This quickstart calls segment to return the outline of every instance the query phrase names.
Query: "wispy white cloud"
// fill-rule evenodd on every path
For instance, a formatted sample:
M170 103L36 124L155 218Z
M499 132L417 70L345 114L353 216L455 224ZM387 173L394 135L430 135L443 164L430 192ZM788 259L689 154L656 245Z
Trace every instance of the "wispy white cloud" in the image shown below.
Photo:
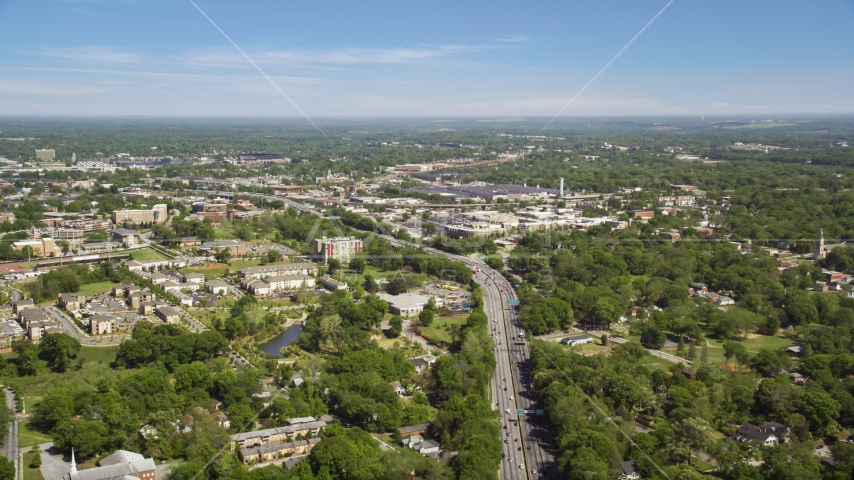
M531 40L529 36L523 35L506 35L501 37L495 38L494 41L499 42L511 43L514 42L527 42Z
M272 62L283 61L294 61L303 63L356 64L402 64L415 63L431 59L455 56L484 49L484 47L465 45L441 45L439 46L399 47L391 48L358 48L352 47L327 50L286 50L265 52L262 57Z
M320 64L345 66L378 64L393 65L417 64L432 60L456 57L490 48L485 46L450 44L452 45L422 45L411 47L374 48L346 47L327 49L274 49L246 48L247 53L257 64L269 66L284 66ZM163 64L199 67L234 68L248 68L246 61L239 54L229 47L205 47L186 50L170 55L154 55L139 53L116 47L91 45L76 47L48 47L25 52L27 53L88 63L109 64Z
M148 56L116 47L91 45L90 46L68 47L48 47L26 52L27 53L92 63L107 63L136 64L153 60Z

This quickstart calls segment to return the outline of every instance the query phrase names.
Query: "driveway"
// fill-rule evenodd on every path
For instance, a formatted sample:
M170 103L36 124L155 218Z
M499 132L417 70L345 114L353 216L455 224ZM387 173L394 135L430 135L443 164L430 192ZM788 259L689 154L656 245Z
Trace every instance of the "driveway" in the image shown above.
M70 472L70 457L67 462L64 457L63 453L54 448L54 444L52 442L39 445L42 452L41 456L42 460L41 472L44 479L61 479Z

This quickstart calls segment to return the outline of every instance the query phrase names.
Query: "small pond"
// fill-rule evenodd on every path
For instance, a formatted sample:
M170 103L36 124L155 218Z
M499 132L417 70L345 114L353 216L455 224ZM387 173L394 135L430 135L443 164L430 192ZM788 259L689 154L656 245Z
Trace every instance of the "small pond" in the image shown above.
M281 349L296 340L303 329L302 324L296 324L289 327L275 337L260 345L259 349L263 352L271 355L282 356Z

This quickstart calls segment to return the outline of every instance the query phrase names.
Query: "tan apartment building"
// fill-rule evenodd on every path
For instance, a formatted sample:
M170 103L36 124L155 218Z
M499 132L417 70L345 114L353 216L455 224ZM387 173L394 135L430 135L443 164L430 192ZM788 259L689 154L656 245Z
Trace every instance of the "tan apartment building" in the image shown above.
M135 224L142 223L154 223L159 224L165 222L168 216L167 208L167 204L156 204L149 210L115 210L112 215L112 220L114 224L121 224L125 222L130 222Z
M12 244L14 248L19 251L23 251L25 247L30 247L32 250L32 254L38 256L49 256L52 254L56 256L60 255L62 252L60 248L56 246L54 238L45 238L19 241Z

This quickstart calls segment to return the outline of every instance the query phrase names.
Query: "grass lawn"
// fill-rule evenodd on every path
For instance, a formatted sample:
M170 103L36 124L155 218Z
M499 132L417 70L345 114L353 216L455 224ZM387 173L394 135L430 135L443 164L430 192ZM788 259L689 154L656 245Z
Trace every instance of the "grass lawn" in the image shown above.
M228 273L229 269L227 266L220 264L211 264L203 267L185 268L179 270L182 274L195 273L199 273L205 275L206 282L208 280L224 277Z
M19 447L33 447L37 445L53 441L52 438L40 432L34 430L29 427L29 421L21 421L19 424ZM24 465L29 465L32 459L31 455Z
M637 364L643 365L651 370L659 369L664 370L668 370L674 365L673 363L651 355L646 355L638 360Z
M28 411L42 396L46 387L53 382L63 384L84 384L96 386L99 380L104 378L110 381L115 381L119 374L110 368L109 364L114 360L118 351L118 346L106 347L91 347L83 346L78 354L77 358L71 361L72 367L64 373L56 373L47 368L45 361L39 361L38 372L36 376L21 377L14 379L14 383L21 391ZM18 356L13 353L3 355L8 359L13 359ZM77 369L78 361L82 361L82 369Z
M146 260L163 259L167 257L154 250L150 248L144 248L140 249L129 251L129 253L134 260Z
M190 312L192 316L198 320L203 324L209 328L213 329L213 324L216 318L219 318L224 321L232 316L229 310L216 312L207 310L195 310Z
M214 229L215 239L236 239L237 237L235 232L233 228L229 227L219 227L221 228Z
M464 325L468 317L467 315L443 316L436 317L430 326L421 328L421 334L432 342L438 344L443 344L447 345L451 343L452 339L450 329L452 325Z
M32 461L35 454L34 452L28 452L23 455L23 480L43 480L39 467L31 468L30 465Z
M230 308L237 304L237 300L233 298L229 297L230 298L224 298L215 302L214 306L220 308Z
M692 456L690 463L694 467L701 472L704 472L712 470L716 470L715 466L696 457L697 456Z
M575 351L582 352L596 350L603 346L601 344L600 342L595 342L597 343L593 343L580 345L573 347L568 347L574 349Z
M344 270L330 276L337 280L348 283L351 286L363 286L365 281L365 275L369 275L376 279L392 277L399 272L395 270L385 271L381 271L377 268L372 266L366 266L365 270L363 274L359 274L347 269ZM403 273L404 277L408 277L413 275L417 276L417 274L413 274Z
M773 350L778 350L796 343L785 337L760 335L756 337L743 340L734 340L744 345L748 352L755 354L764 348L769 348ZM709 345L707 348L709 362L713 364L722 364L726 362L724 355L723 345L724 341L707 337ZM700 346L698 346L698 356L700 351Z
M238 270L249 267L256 266L260 265L260 260L238 260L236 261L229 262L229 267L233 270ZM278 262L281 263L288 263L286 262Z
M274 299L262 300L258 303L263 307L268 307L272 308L286 306L291 306L291 301L287 298L276 298Z
M102 293L109 292L114 286L119 284L108 281L103 282L99 282L87 284L80 287L80 292L89 295L94 295Z

